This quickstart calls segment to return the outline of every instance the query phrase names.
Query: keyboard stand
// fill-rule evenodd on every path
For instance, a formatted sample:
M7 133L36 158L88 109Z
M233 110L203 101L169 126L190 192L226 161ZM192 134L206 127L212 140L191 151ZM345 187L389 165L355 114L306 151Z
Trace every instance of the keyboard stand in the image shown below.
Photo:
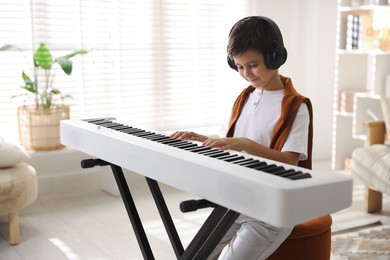
M194 259L202 260L207 258L240 214L216 204L215 207L197 233L186 249L184 249L173 221L157 181L149 178L145 177L150 190L166 230L177 259ZM109 165L113 173L135 234L144 259L151 260L155 259L140 218L137 209L121 167L99 159L86 159L81 162L82 168L88 168L96 166L102 166Z

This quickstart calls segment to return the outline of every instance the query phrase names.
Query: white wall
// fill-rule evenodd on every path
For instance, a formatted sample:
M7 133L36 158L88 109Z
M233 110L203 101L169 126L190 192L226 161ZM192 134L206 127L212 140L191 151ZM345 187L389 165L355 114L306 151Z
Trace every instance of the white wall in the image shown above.
M254 8L254 15L263 15L272 18L279 26L284 37L284 43L288 51L288 58L286 64L280 69L280 73L284 75L292 78L294 85L300 93L310 98L313 104L314 112L314 143L313 158L317 160L330 160L331 156L332 128L332 107L333 101L334 71L337 7L337 1L305 0L297 0L293 1L285 0L275 0L271 1L259 0Z

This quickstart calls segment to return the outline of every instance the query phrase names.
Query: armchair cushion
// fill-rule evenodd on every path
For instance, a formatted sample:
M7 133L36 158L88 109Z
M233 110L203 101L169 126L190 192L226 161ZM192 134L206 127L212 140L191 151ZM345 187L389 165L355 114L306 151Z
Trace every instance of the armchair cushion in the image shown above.
M390 194L390 145L375 144L368 147L364 147L358 148L353 151L351 163L351 173L355 176L361 180L369 187L387 194Z
M381 102L382 110L384 118L385 125L386 129L387 141L390 141L390 98L388 97L381 97Z

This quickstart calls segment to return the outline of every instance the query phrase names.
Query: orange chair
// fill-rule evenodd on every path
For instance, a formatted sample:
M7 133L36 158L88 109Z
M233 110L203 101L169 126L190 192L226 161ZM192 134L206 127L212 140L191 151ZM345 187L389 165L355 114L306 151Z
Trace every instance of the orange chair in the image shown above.
M311 220L299 225L295 226L289 237L282 244L267 260L283 260L287 259L308 260L329 260L331 255L331 231L332 219L330 215L325 215L325 216Z

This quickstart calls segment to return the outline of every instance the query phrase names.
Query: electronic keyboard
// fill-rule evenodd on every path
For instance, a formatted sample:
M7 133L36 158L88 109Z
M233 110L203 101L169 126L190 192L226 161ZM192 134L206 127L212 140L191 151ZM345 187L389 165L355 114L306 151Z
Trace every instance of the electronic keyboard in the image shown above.
M67 146L149 178L184 191L240 213L260 220L276 226L293 226L326 214L333 213L348 207L352 204L352 177L337 173L322 173L234 151L226 151L205 147L198 143L190 141L181 141L162 134L122 124L111 118L61 121L61 143Z

